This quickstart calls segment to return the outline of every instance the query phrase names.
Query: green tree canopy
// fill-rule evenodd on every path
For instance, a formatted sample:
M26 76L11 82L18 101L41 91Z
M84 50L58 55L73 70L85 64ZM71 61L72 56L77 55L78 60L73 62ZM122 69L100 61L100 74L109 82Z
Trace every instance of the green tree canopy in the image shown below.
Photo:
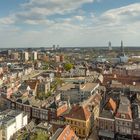
M31 140L49 140L49 138L48 134L47 134L42 131L38 131L38 132L30 137Z
M68 71L73 68L73 64L69 63L65 63L64 68L67 72Z

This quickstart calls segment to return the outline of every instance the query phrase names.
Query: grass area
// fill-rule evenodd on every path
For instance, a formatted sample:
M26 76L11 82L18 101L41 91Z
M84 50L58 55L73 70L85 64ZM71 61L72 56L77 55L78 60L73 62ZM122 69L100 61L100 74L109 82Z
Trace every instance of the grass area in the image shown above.
M26 140L26 139L29 135L30 134L26 131L24 132L20 135L18 136L17 140Z
M50 91L47 93L42 92L37 94L36 98L42 100L46 99L51 96L52 92L51 94L51 91Z

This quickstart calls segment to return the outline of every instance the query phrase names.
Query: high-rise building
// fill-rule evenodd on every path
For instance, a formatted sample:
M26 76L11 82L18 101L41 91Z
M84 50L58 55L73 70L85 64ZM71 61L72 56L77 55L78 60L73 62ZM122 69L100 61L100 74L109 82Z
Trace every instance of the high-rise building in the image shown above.
M56 55L55 58L55 62L60 62L60 56Z
M61 46L57 45L57 49L61 48L59 47Z
M63 62L64 62L64 55L60 55L60 61Z
M38 55L36 51L33 51L32 54L32 58L33 60L37 60L38 58L38 56L36 55Z
M11 55L11 59L16 60L20 59L19 58L19 53L17 52L13 52Z
M53 46L53 50L56 50L56 46L54 44Z
M27 52L22 52L22 60L24 61L28 61L29 59L29 53Z

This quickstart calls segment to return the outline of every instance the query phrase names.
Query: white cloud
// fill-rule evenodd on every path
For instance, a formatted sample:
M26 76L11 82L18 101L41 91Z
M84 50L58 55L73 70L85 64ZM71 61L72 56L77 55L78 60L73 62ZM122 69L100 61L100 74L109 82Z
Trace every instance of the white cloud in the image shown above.
M5 17L0 19L0 24L7 25L15 23L15 19L14 21L13 17L12 17L8 16L10 17Z
M120 23L125 24L129 23L128 24L133 22L138 21L140 20L140 3L135 3L137 4L132 4L127 6L115 9L109 10L106 12L102 14L101 19L102 20L105 22L110 23L108 22L112 22L114 24L122 24Z
M2 19L0 19L0 24L11 24L18 23L19 25L24 23L32 25L45 24L46 22L47 26L49 23L55 22L53 21L48 19L48 16L54 15L56 14L65 15L69 13L73 13L75 9L76 10L80 10L80 8L83 4L87 3L91 3L95 1L93 0L29 0L29 2L27 2L21 5L21 10L16 13L14 13L8 17L6 17ZM83 17L81 16L75 16L75 19L83 21Z
M37 14L45 16L56 14L65 14L69 12L73 12L72 11L77 9L81 7L83 4L87 3L91 3L95 0L31 0L31 1L22 5L24 8L25 9L29 12L33 14Z
M80 21L83 21L84 19L84 17L82 16L75 16L75 20L76 19Z
M62 14L73 13L74 9L80 10L80 6L85 3L94 2L91 0L58 0L31 0L30 2L23 5L23 11L21 11L6 18L0 19L0 24L12 24L16 23L21 24L21 23L43 27L43 30L37 31L36 32L36 28L30 28L32 29L27 31L21 30L10 30L10 28L6 29L0 30L0 47L6 46L9 47L33 47L50 46L55 43L64 46L87 46L102 45L106 45L107 40L111 40L113 45L119 45L121 39L125 41L126 45L139 45L139 39L140 33L138 32L140 29L140 3L133 4L119 8L109 10L103 13L97 17L95 13L91 13L87 16L83 12L80 14L78 13L74 15L73 14L64 18L49 19L48 16L55 14Z

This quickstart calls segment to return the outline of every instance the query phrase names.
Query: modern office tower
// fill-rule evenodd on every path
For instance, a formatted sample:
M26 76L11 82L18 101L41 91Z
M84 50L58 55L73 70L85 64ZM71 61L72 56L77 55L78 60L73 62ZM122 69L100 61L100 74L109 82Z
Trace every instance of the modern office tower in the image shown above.
M23 61L28 61L29 59L29 53L25 51L23 53L22 51L21 58Z

